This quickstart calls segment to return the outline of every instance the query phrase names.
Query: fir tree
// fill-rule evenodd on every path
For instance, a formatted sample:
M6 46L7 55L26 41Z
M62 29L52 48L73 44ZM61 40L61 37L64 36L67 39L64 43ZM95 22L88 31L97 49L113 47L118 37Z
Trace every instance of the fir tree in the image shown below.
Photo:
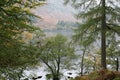
M102 69L106 69L107 68L106 59L106 42L107 34L110 33L114 32L117 34L115 35L120 35L120 27L119 23L120 21L119 17L120 13L120 6L119 8L120 1L116 0L112 1L113 0L65 0L65 4L69 2L71 2L71 5L78 10L78 14L76 16L77 19L82 20L82 23L79 23L79 25L77 29L75 29L75 32L74 39L79 42L82 41L86 42L84 43L89 43L89 44L94 42L99 38L101 38L101 65Z

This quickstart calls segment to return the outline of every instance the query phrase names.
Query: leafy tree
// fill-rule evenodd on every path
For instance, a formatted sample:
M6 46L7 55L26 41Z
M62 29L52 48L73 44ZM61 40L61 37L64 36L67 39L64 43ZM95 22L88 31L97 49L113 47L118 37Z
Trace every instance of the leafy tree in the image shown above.
M119 17L120 19L119 15L120 15L119 9L120 9L119 5L119 1L117 0L111 1L113 0L65 0L65 3L69 3L67 2L71 1L72 6L77 9L78 9L78 14L76 16L77 19L81 19L82 20L82 24L81 22L80 25L75 31L75 36L77 41L81 41L82 40L86 42L90 42L92 43L96 41L97 39L101 38L101 65L103 69L106 69L107 68L106 63L106 41L107 33L111 33L114 32L119 35L120 34L119 29L120 31L119 19L120 21Z
M69 44L71 43L68 43L66 37L63 36L59 34L54 37L46 38L44 43L42 45L39 53L40 53L39 59L47 66L50 71L52 75L52 79L55 80L60 80L60 76L61 74L60 72L62 67L69 63L71 63L71 61L74 57L75 56L74 52L74 48Z

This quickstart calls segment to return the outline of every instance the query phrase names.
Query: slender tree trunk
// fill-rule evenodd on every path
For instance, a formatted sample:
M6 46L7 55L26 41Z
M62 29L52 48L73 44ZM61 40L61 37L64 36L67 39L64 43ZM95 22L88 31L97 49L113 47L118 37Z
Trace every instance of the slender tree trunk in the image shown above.
M60 76L60 67L61 59L59 55L57 63L58 70L57 68L57 76Z
M94 63L93 68L94 72L96 69L96 58L97 57L93 56Z
M116 71L119 71L119 59L117 57L116 62Z
M60 80L60 71L59 73L60 69L60 63L61 59L60 61L60 56L58 56L58 60L57 61L56 60L57 64L58 69L57 69L55 74L53 76L53 80Z
M101 63L102 69L107 69L106 62L106 13L105 9L106 11L105 7L106 9L105 5L105 3L106 5L105 0L101 0L102 2L102 14L101 12L102 16L101 31Z
M86 46L85 49L84 48L83 53L81 63L81 73L79 74L83 75L83 71L84 61L84 57L86 50Z

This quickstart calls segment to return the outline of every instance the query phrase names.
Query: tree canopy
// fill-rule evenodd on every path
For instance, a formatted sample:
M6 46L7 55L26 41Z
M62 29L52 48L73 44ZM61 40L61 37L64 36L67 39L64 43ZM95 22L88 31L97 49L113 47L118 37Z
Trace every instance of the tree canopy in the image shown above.
M23 48L28 48L23 45L24 44L25 44L22 40L22 36L21 34L25 31L31 32L37 29L39 29L33 25L33 23L32 19L36 17L36 18L40 18L38 16L34 15L35 14L31 12L32 9L43 4L41 1L41 0L40 1L36 0L1 0L0 3L0 67L9 67L22 65L27 62L23 60L27 59L28 59L28 58L24 56L27 55L26 49Z

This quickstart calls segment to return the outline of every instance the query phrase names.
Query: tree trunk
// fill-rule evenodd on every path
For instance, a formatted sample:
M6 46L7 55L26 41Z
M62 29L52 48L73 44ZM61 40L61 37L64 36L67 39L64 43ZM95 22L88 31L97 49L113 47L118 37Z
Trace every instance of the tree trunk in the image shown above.
M56 76L52 78L54 79L52 80L60 80L58 76Z
M116 71L119 71L119 59L117 57L116 62Z
M101 12L102 16L101 27L101 63L102 69L107 69L106 64L106 13L105 9L106 11L105 7L106 9L105 5L105 3L106 5L105 0L101 0L102 2L102 14Z
M81 70L80 74L83 75L83 71L84 61L84 57L86 50L86 46L85 49L84 48L83 53L81 63Z
M94 63L93 68L94 72L96 69L96 58L97 57L93 56Z

